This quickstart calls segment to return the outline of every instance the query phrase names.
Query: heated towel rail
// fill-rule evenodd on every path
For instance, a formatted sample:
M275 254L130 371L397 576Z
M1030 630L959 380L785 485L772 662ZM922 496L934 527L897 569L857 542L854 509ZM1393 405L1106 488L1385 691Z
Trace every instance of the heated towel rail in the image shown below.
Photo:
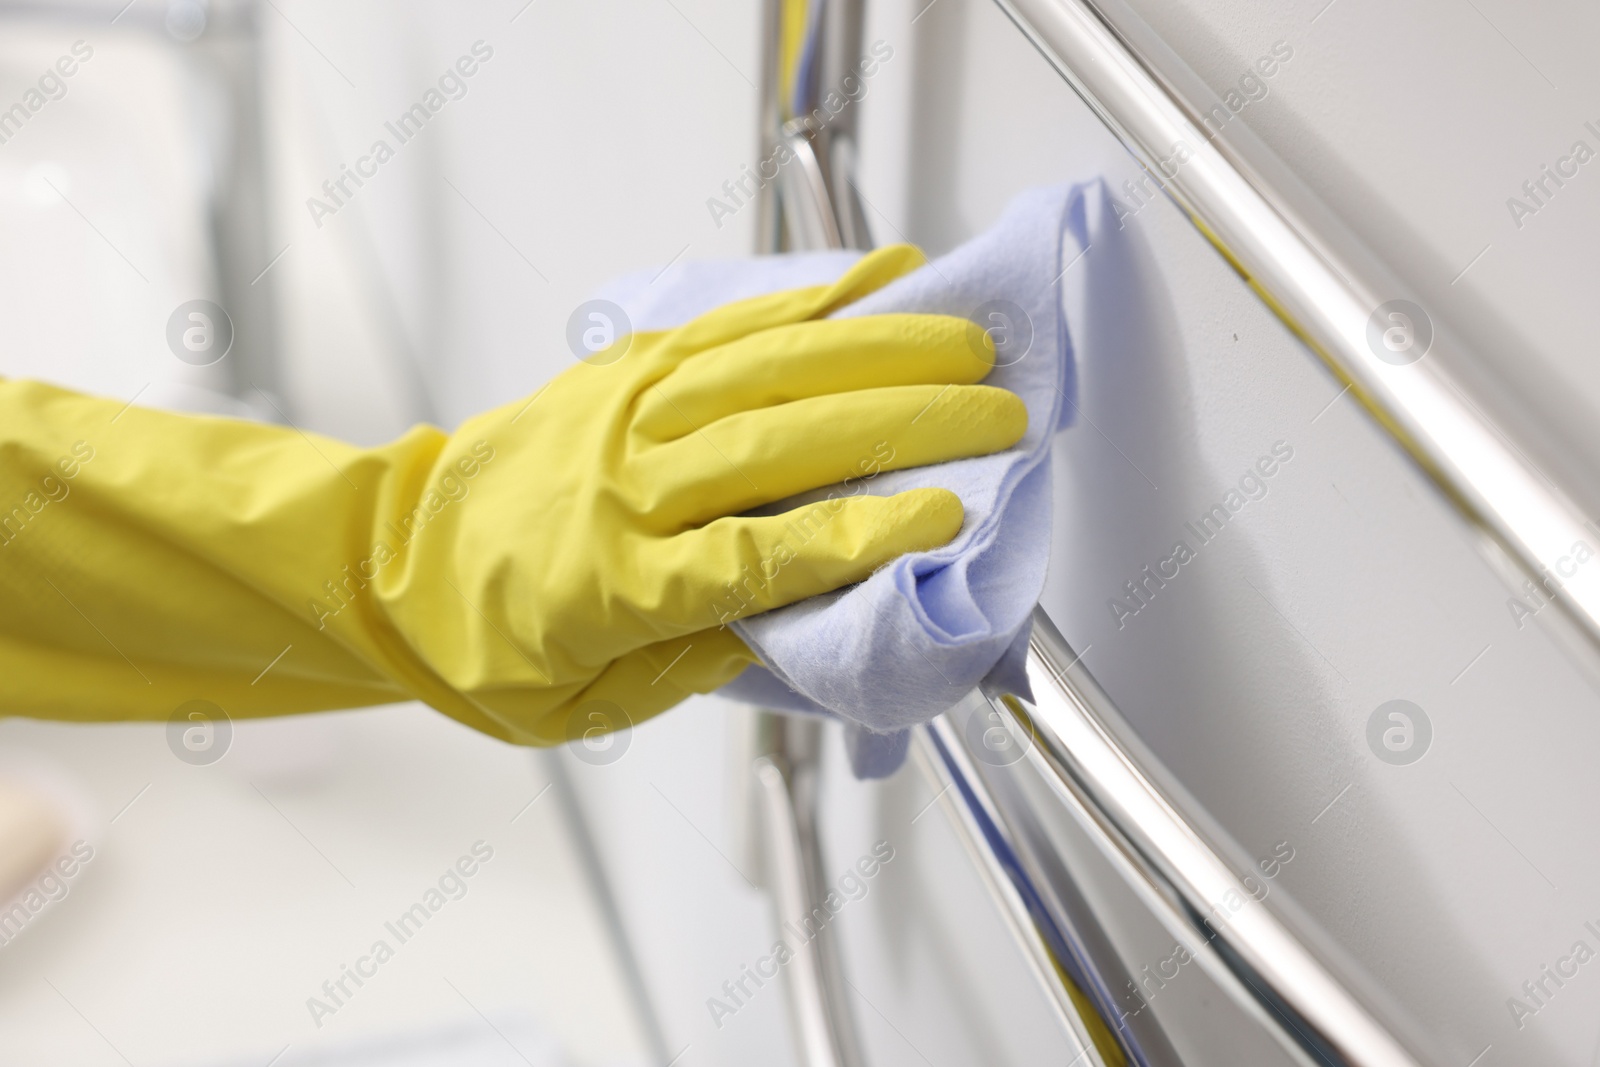
M1517 449L1450 368L1453 339L1420 308L1406 308L1408 330L1390 345L1384 313L1406 290L1240 123L1223 133L1206 125L1212 93L1121 0L998 0L999 5L1275 313L1323 360L1478 531L1493 563L1541 584L1587 531L1582 508ZM1403 1067L1427 1062L1398 1020L1386 1018L1375 997L1324 949L1253 898L1228 860L1227 843L1146 749L1042 610L1036 613L1027 658L1028 693L985 693L1013 735L1026 741L1028 768L1046 781L1082 830L1157 918L1196 955L1220 987L1264 1025L1297 1062L1371 1067ZM1020 796L985 779L965 736L945 718L930 725L918 741L923 765L957 796L958 824L1039 978L1075 1030L1082 1001L1091 1001L1130 1063L1179 1063L1160 1031L1120 1017L1109 990L1122 965L1097 932L1069 871L1025 832L1031 816ZM833 205L843 187L834 145L800 128L779 130L769 96L765 137L788 137L805 166L783 191L782 213L768 204L766 233L799 235L803 243L843 246L851 225ZM1566 621L1564 635L1581 665L1592 671L1600 648L1600 570L1569 576L1552 594ZM825 970L808 1018L829 1018Z

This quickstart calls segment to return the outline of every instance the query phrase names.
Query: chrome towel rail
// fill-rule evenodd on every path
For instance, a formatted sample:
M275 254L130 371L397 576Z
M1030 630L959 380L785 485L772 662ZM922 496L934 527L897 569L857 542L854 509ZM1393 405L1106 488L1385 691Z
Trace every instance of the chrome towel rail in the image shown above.
M1324 361L1487 539L1480 539L1502 572L1508 563L1551 593L1568 624L1560 635L1580 648L1580 664L1592 672L1600 646L1600 568L1571 567L1576 542L1594 543L1586 517L1572 496L1549 481L1493 420L1449 366L1459 343L1415 305L1394 306L1406 293L1375 257L1238 121L1213 131L1205 123L1220 105L1203 83L1121 0L997 0L1001 7L1288 326Z
M1060 1021L1080 1048L1079 1061L1087 1067L1108 1067L1108 1057L1096 1043L1084 1012L1098 1010L1076 1002L1061 973L1074 963L1080 972L1116 965L1111 959L1081 960L1062 921L1065 917L1052 908L1019 862L1017 842L1010 838L998 805L965 748L950 715L942 715L917 733L915 754L930 782L939 787L938 797L950 796L947 809L954 827L992 899ZM1158 1067L1147 1061L1129 1035L1123 1034L1125 1058L1136 1067ZM1102 1020L1115 1015L1101 1007Z
M1160 766L1139 747L1130 728L1041 608L1035 615L1026 664L1032 698L1003 695L993 701L1014 719L1020 736L1029 738L1028 761L1048 780L1078 822L1170 931L1188 946L1225 989L1307 1062L1355 1067L1415 1067L1423 1062L1354 992L1347 977L1336 975L1320 953L1255 896L1224 857L1224 850L1183 814L1184 803L1164 781Z

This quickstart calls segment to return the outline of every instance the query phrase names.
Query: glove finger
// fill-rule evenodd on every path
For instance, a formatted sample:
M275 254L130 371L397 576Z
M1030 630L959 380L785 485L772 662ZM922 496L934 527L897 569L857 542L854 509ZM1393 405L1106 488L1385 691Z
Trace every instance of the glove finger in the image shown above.
M793 322L825 317L834 311L855 302L924 265L927 260L916 246L902 244L883 247L862 257L834 283L782 291L738 301L710 311L673 332L663 344L662 357L674 361L710 350L743 336Z
M777 516L724 518L659 543L653 550L663 554L651 563L658 572L678 576L671 588L663 590L664 605L656 617L679 620L685 629L719 625L860 582L881 566L908 552L926 551L949 542L960 530L964 512L958 496L948 490L927 488L885 497L838 498L811 504Z
M964 319L944 315L892 314L856 318L790 323L749 334L685 362L641 397L633 428L652 440L668 440L735 413L769 407L811 397L896 385L977 383L991 370L996 350L988 334Z
M981 385L917 385L873 389L801 400L731 416L647 451L634 464L640 511L666 524L665 530L688 528L835 483L872 477L880 471L920 466L993 453L1013 446L1026 431L1027 409L1019 397L1005 390Z

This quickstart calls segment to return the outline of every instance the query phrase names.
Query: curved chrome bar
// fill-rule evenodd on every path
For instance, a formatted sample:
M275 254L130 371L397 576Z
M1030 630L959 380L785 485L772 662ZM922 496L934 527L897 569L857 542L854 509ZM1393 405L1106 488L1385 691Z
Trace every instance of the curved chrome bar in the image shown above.
M1563 574L1578 541L1593 543L1586 517L1572 496L1555 486L1489 417L1447 366L1457 342L1422 312L1420 321L1391 319L1385 304L1405 294L1372 253L1340 228L1332 216L1239 121L1211 132L1203 84L1120 0L996 0L1005 11L1287 325L1344 380L1382 427L1391 433L1468 518L1496 544L1529 578L1550 591L1587 647L1586 668L1600 649L1600 567ZM1414 332L1408 343L1406 328L1432 333L1431 351Z
M1309 1062L1364 1067L1415 1067L1424 1062L1316 951L1253 893L1224 857L1224 849L1181 813L1180 803L1153 758L1144 756L1130 729L1042 610L1036 611L1026 664L1032 699L1007 696L996 702L1016 718L1024 734L1034 739L1028 757L1145 902L1242 1004L1255 1001L1255 1015Z
M1069 944L1070 934L1019 861L1017 844L1008 833L1003 818L946 714L926 725L916 734L916 755L926 775L940 788L939 797L954 794L950 804L953 825L985 885L1063 1027L1072 1034L1080 1049L1079 1061L1090 1067L1108 1067L1106 1056L1097 1045L1084 1020L1085 1006L1079 1004L1061 975L1069 968L1084 977L1116 962L1108 958L1089 960L1079 945ZM1121 1033L1123 1057L1139 1067L1159 1067L1144 1056L1137 1043ZM1116 1018L1108 997L1093 997L1103 1018ZM1161 1064L1177 1064L1170 1057Z
M821 857L811 819L815 768L784 768L765 755L752 765L763 819L766 885L773 899L777 927L782 931L784 920L798 924L816 911L822 895L818 890ZM800 1063L805 1067L862 1067L863 1060L852 1016L844 1000L844 985L837 953L831 937L819 936L794 948L795 963L787 969L785 978ZM810 783L799 780L808 774Z

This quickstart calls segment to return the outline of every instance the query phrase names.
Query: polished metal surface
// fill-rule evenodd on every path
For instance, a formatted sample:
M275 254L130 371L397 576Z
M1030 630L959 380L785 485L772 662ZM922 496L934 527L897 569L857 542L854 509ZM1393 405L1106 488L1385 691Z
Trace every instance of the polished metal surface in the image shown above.
M1005 11L1277 314L1322 359L1485 536L1482 542L1496 564L1519 570L1558 603L1587 665L1600 649L1600 570L1580 567L1592 533L1581 507L1518 447L1451 366L1466 344L1414 305L1396 320L1392 303L1407 292L1275 159L1242 123L1208 129L1209 101L1195 90L1198 80L1128 9L1112 0L997 0Z
M812 134L802 125L791 123L785 128L781 142L793 158L781 173L781 201L791 246L798 249L838 249L846 247L841 228L841 219L834 209L829 177L817 149L824 138Z
M784 230L770 250L870 249L873 241L852 179L859 108L850 106L846 96L862 91L857 66L861 59L864 0L836 0L821 7L809 72L786 101L774 96L763 108L763 123L780 122L779 126L763 129L764 159L780 160L778 190ZM767 21L769 70L776 70L777 18L775 11Z
M813 818L814 768L784 769L773 758L761 757L752 765L761 805L766 882L781 931L787 923L803 923L822 908L818 888L819 855ZM824 923L812 940L797 939L793 959L784 973L800 1062L806 1067L860 1067L863 1063L853 1018L843 997L844 988L835 947Z
M1369 1000L1357 997L1353 976L1331 970L1328 946L1312 946L1261 900L1226 858L1225 846L1184 814L1187 805L1135 738L1077 656L1042 611L1036 614L1026 662L1032 700L1006 695L996 702L1033 741L1028 756L1150 909L1239 1003L1256 1003L1256 1017L1309 1062L1371 1067L1409 1067L1428 1061L1394 1033L1394 1021L1380 1019Z
M1302 337L1338 371L1465 508L1526 564L1545 551L1552 567L1571 549L1561 517L1575 509L1536 480L1533 471L1462 396L1437 359L1391 364L1367 344L1368 319L1392 292L1350 283L1355 270L1306 235L1310 230L1233 158L1095 6L1060 0L1003 4L1123 141L1139 154L1195 222ZM1338 950L1307 936L1254 896L1221 843L1140 746L1042 611L1029 647L1030 702L1002 693L996 707L1035 739L1027 759L1144 904L1247 1015L1275 1037L1294 1063L1392 1067L1428 1062L1378 1010L1362 979L1334 962ZM1100 1060L1063 978L1071 965L1117 1033L1130 1063L1180 1063L1152 1022L1141 1035L1119 1018L1107 981L1124 970L1112 950L1085 948L1095 918L1088 907L1070 908L1071 875L1045 844L1023 860L1017 828L1029 818L1023 804L998 805L955 731L944 721L924 736L925 758L960 795L956 820L978 867L1037 976L1091 1061ZM789 247L848 247L827 134L795 121L782 134L796 160L780 195ZM809 807L778 762L758 760L772 891L780 913L806 907L804 816ZM790 985L797 1036L807 1063L830 1063L843 1053L828 1018L833 978L821 951ZM1538 522L1527 517L1532 497L1548 504ZM1599 598L1589 602L1595 632L1600 633Z
M1107 1060L1084 1023L1082 1011L1062 979L1063 957L1069 951L1060 925L1045 903L1039 888L1029 878L1017 862L1015 845L1004 828L1004 819L961 742L948 716L942 716L916 733L916 757L925 774L939 787L939 797L950 796L946 808L967 851L1064 1028L1072 1034L1082 1049L1082 1062L1095 1067L1105 1067ZM1138 1044L1124 1040L1121 1051L1135 1064L1176 1064L1173 1058L1150 1060L1141 1054ZM1115 964L1109 953L1090 963L1091 967L1111 969Z

